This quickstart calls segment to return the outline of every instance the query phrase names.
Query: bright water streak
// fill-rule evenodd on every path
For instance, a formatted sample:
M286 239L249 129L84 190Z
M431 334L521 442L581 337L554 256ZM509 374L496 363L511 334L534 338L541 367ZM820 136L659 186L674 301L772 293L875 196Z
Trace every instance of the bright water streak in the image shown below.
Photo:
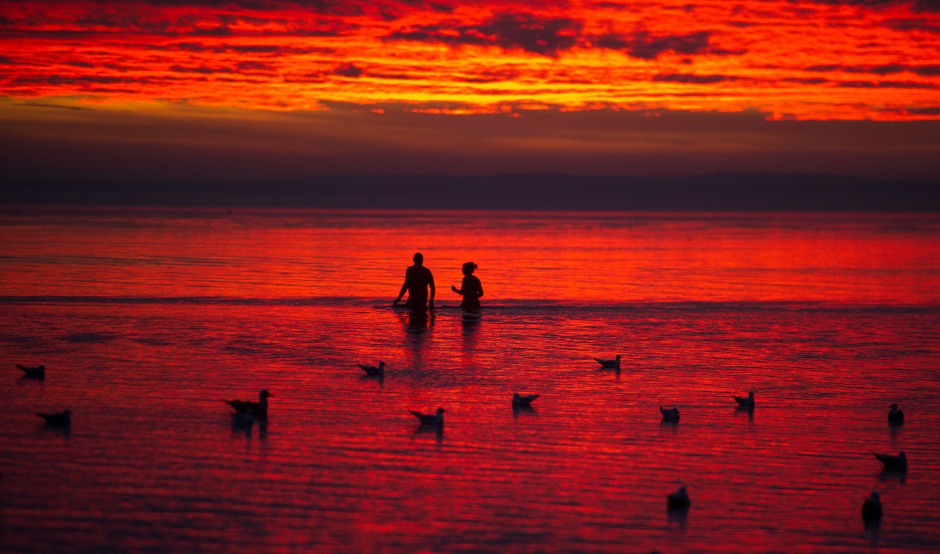
M926 216L772 216L407 214L111 212L6 213L3 218L0 357L8 377L0 380L0 542L9 551L161 550L471 551L697 552L702 551L934 551L940 544L940 403L937 221ZM439 304L455 304L460 262L476 260L486 293L480 320L443 307L427 322L388 308L412 253L421 249L438 281ZM263 387L273 392L269 423L234 428L221 398L252 398ZM860 503L873 489L882 493L886 513L879 529L863 527ZM905 474L882 473L870 451L907 452L912 468ZM67 408L75 412L71 432L45 428L33 412ZM686 517L667 514L664 495L686 484L694 502ZM419 428L408 410L432 411L439 405L447 409L444 431ZM755 389L759 407L751 414L735 411L731 395ZM531 411L512 411L509 400L513 391L542 394ZM47 365L45 381L20 380L14 363ZM364 378L354 362L388 362L386 379ZM889 403L900 402L909 418L902 427L890 427L885 418ZM658 405L678 405L683 418L677 425L661 424ZM622 371L601 370L591 357L624 355Z

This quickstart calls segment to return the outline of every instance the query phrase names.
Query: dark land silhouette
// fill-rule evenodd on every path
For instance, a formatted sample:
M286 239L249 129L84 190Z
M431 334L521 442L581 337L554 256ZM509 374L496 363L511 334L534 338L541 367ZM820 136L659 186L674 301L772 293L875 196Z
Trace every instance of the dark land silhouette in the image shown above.
M530 174L471 176L391 175L348 175L316 176L297 180L251 184L234 184L222 181L176 182L154 180L142 174L137 180L34 179L27 176L0 181L0 204L40 205L123 206L263 207L341 209L438 209L657 211L789 211L940 212L940 180L886 179L831 175L746 174L726 173L689 177L639 177Z

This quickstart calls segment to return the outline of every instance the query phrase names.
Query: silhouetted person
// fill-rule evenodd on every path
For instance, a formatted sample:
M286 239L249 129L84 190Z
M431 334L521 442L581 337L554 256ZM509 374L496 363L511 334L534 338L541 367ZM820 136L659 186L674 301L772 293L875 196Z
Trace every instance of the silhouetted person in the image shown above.
M473 273L477 266L474 262L468 262L462 265L462 271L464 275L461 290L452 285L453 291L464 296L461 305L462 310L475 311L479 310L480 306L479 298L483 296L483 289L480 281Z
M393 302L393 306L397 305L407 289L409 295L405 305L409 307L414 311L425 311L428 305L434 309L435 286L433 277L431 271L427 268L423 266L423 254L417 253L413 257L414 265L407 268L406 273L405 280L402 286L397 299ZM430 287L430 297L428 294L428 287Z

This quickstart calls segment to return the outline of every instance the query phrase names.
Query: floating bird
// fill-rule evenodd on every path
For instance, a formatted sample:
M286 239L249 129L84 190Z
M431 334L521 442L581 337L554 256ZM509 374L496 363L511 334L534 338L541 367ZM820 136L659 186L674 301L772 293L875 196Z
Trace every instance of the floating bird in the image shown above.
M679 415L679 410L675 407L665 409L660 405L660 410L664 421L678 421L680 416Z
M685 486L681 486L676 492L667 495L668 510L687 510L691 503L691 501L687 493Z
M873 490L870 497L866 498L862 507L862 514L865 522L870 522L878 520L882 517L882 505L880 499L879 493Z
M412 410L411 413L416 417L417 417L422 425L443 425L444 421L443 414L445 411L441 406L437 410L436 415L431 415Z
M70 426L71 419L70 414L70 410L67 409L58 413L49 413L33 412L37 415L45 419L48 426Z
M893 470L906 471L908 466L905 452L900 451L898 455L896 456L888 454L881 454L873 452L872 453L876 458L884 464L884 470Z
M747 397L734 396L735 401L738 403L739 407L751 408L755 407L754 392L750 390Z
M384 369L386 365L384 361L380 361L378 366L365 365L361 364L357 364L367 375L374 376L384 376Z
M597 362L601 364L601 366L605 368L620 369L621 355L618 354L614 360L607 360L596 358L594 358Z
M533 395L521 395L517 392L513 394L512 403L513 407L530 407L532 402L540 396L539 394Z
M904 413L898 407L897 403L892 403L887 417L888 421L892 423L903 423L904 419Z
M236 413L241 414L251 410L256 417L263 418L267 418L268 397L273 396L266 389L259 392L259 402L254 402L234 400L221 400L232 407Z
M41 365L34 367L24 366L16 363L16 367L17 367L24 372L26 377L33 377L44 378L45 374L45 366Z

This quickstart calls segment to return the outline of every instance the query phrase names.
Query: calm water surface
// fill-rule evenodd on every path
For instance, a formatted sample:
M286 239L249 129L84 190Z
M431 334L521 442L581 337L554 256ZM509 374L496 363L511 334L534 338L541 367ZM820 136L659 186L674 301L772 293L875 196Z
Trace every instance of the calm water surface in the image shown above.
M170 551L480 552L936 552L940 547L940 223L934 215L393 213L62 210L7 209L0 214L0 548L12 552ZM414 251L422 251L438 282L438 310L426 320L390 308ZM486 293L480 318L465 317L449 285L460 285L460 263L475 260ZM254 399L263 387L272 392L269 422L235 427L221 398ZM872 489L881 492L885 513L880 526L865 528L859 506ZM870 451L908 453L908 473L883 473ZM70 431L46 428L32 412L66 409L74 413ZM685 516L667 513L665 494L687 485L693 505ZM447 409L443 430L420 428L408 410L430 411ZM509 399L514 391L542 394L531 410L513 411ZM759 404L752 414L735 410L731 395L754 390ZM388 362L385 379L363 377L355 362ZM15 363L49 367L44 381L21 379ZM889 427L885 415L891 402L900 402L908 418L902 427ZM621 372L600 369L591 357L624 355ZM683 416L677 425L661 423L658 405L676 405Z

